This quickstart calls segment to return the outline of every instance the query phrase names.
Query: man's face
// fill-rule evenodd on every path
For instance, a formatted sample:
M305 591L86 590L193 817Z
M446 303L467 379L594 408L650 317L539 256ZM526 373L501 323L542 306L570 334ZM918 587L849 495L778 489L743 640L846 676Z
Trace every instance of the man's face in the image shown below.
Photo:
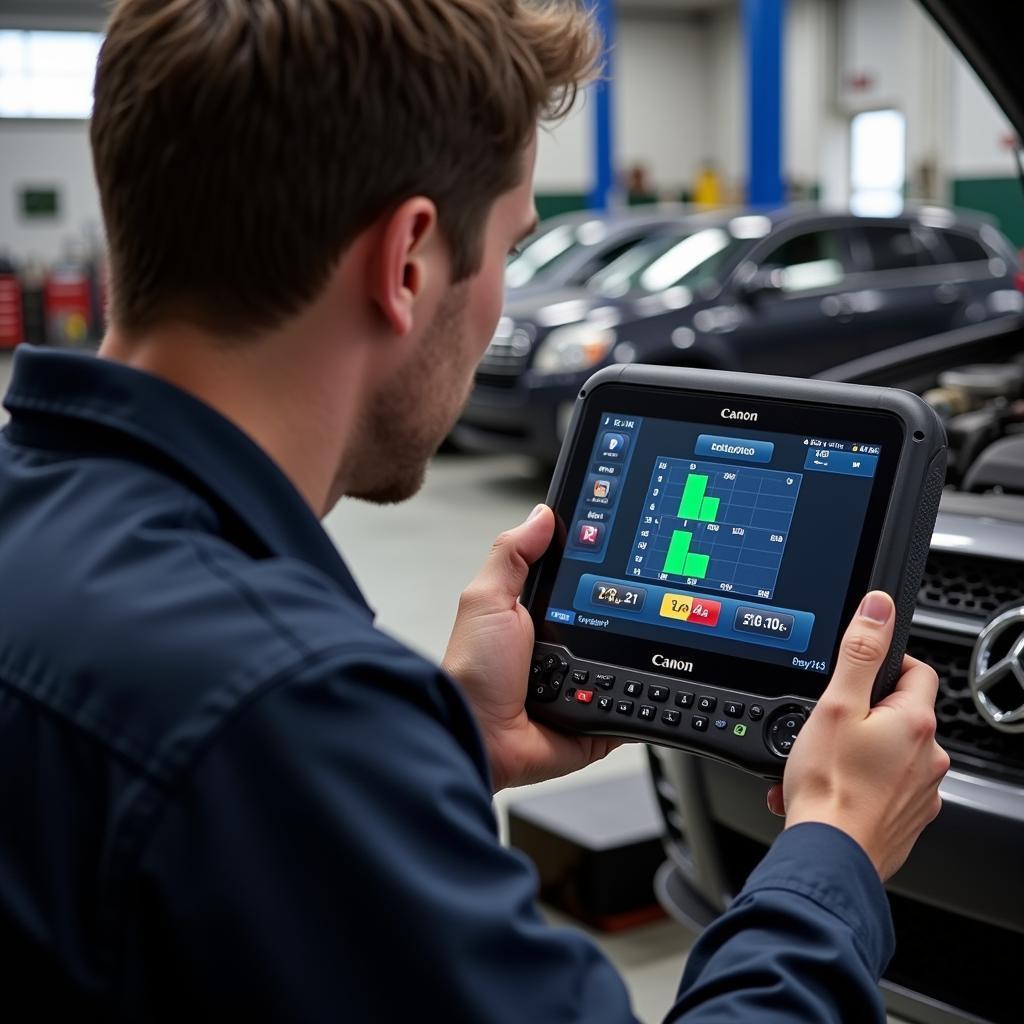
M389 382L385 390L370 401L360 429L352 444L344 472L348 495L380 503L402 502L421 488L426 467L458 417L470 394L475 370L492 338L503 307L505 268L509 254L536 226L533 185L536 154L535 141L526 154L524 179L515 189L500 196L492 208L485 231L482 269L473 278L450 287L432 321L404 367Z

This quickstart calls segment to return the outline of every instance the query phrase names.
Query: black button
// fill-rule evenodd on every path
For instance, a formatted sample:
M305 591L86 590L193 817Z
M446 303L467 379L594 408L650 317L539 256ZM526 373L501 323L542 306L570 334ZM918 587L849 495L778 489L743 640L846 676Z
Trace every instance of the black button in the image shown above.
M634 697L641 696L643 692L643 684L637 681L626 681L624 688L624 692L627 696Z
M790 753L797 737L807 718L807 712L801 708L787 708L775 713L768 726L768 743L774 752L784 757Z
M702 696L698 698L697 707L699 711L706 712L710 712L714 711L717 705L717 698L710 696Z
M627 700L619 700L616 704L616 709L617 713L625 715L631 715L634 708L634 702Z
M657 710L653 705L640 705L638 713L638 717L643 720L648 721L655 719Z
M538 702L550 702L556 699L557 693L551 690L542 683L531 686L531 695L534 700Z
M728 717L738 718L743 716L745 709L745 704L741 702L727 701L723 703L723 711Z
M661 719L665 724L675 726L679 724L681 718L681 714L679 711L669 710L662 711Z
M565 691L564 699L568 702L573 702L575 696L576 690L574 687L570 687Z
M694 694L686 692L677 692L675 699L675 706L682 708L689 708L693 706L694 700Z
M599 709L606 712L610 710L614 703L614 699L611 696L603 695L598 697L595 703Z
M584 685L589 681L589 671L583 670L574 670L572 674L572 680L575 684Z
M532 662L530 670L530 681L538 679L543 675L543 667L541 661L537 660Z
M669 693L668 687L657 685L650 685L647 690L649 699L659 702L664 702L667 700Z
M595 676L595 682L598 688L606 690L610 690L614 685L616 679L615 675L607 674L599 674Z
M549 654L542 659L541 664L542 670L546 673L553 671L559 665L559 658L553 654Z
M714 720L714 725L716 729L723 730L727 727L728 723L726 719L720 719L722 718Z
M691 719L691 725L694 730L699 731L707 731L708 720L705 716L695 715Z
M564 678L560 675L556 675L548 682L553 692L557 694L561 688L564 681Z
M750 719L754 721L758 721L762 719L764 715L764 707L755 704L750 706L749 715Z

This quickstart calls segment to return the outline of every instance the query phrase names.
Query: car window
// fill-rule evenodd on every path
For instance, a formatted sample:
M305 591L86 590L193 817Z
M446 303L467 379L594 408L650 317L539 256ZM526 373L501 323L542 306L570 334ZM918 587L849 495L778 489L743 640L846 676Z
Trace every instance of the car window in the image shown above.
M778 278L782 291L791 293L840 285L845 276L842 242L839 232L831 230L804 233L791 238L769 253L760 262L762 268L780 271Z
M669 234L655 237L633 248L590 280L589 287L599 294L609 297L619 297L632 292L655 293L678 287L696 289L706 282L718 280L722 270L740 248L747 246L749 242L735 237L723 228L716 227L683 234Z
M941 236L951 256L951 261L955 263L964 263L988 261L990 257L984 246L977 240L967 235L951 231L942 231Z
M599 245L607 238L608 226L601 220L596 218L578 223L561 223L543 226L524 243L519 254L511 259L506 268L506 284L510 289L541 281L580 249Z
M923 240L907 227L894 226L890 227L867 227L862 229L869 260L868 270L884 272L934 265L935 259Z
M598 253L593 257L569 283L575 285L585 285L593 275L603 270L641 242L645 236L637 235L626 238L612 246Z

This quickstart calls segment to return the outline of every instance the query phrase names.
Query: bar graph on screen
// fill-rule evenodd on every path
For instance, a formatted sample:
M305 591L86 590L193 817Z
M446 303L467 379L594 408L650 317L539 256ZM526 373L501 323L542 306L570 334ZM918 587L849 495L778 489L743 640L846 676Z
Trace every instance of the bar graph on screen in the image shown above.
M802 474L661 457L657 458L627 569L627 576L675 582L685 585L772 599L802 482Z

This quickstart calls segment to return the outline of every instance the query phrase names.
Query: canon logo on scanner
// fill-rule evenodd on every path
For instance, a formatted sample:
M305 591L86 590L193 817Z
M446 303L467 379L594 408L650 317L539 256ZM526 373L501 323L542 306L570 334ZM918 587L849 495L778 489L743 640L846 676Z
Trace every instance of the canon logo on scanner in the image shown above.
M749 422L757 422L759 418L759 414L757 412L733 410L726 408L721 411L721 416L723 419Z
M693 663L688 661L667 658L660 654L655 654L652 658L652 663L659 668L666 668L681 672L692 673L694 668Z

